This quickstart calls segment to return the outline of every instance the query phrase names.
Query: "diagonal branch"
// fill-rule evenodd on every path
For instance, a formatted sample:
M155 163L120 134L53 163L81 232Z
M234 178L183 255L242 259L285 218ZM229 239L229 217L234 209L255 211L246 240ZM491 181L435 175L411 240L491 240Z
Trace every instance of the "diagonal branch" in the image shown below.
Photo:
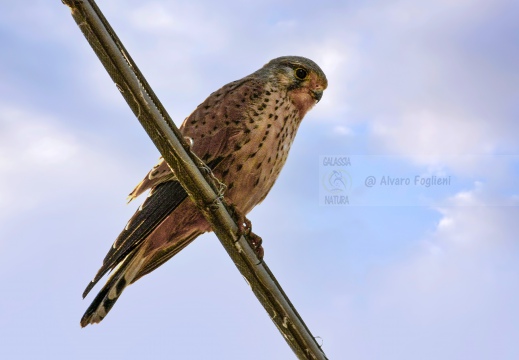
M248 282L256 296L299 359L327 359L323 352L271 272L265 263L257 265L258 259L245 238L237 236L238 228L222 201L221 192L204 163L191 153L181 134L107 21L93 0L62 0L71 10L74 19L130 107L192 200L197 206L209 223L238 269Z

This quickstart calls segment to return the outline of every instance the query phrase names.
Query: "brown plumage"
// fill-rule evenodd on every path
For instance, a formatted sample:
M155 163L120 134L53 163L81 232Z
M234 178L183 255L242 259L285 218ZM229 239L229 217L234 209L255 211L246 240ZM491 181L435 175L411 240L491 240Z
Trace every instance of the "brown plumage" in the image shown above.
M287 56L272 60L256 72L242 79L230 83L210 95L183 123L179 131L192 142L191 150L211 168L215 176L226 184L225 199L241 213L246 214L266 197L278 176L284 164L300 123L304 116L320 99L327 86L327 80L322 70L312 61L303 57ZM111 271L110 277L81 319L81 326L100 322L107 314L125 287L152 271L176 254L202 233L210 231L210 226L187 196L164 161L161 159L129 196L130 201L145 191L152 189L143 204L130 220L107 254L102 266L83 294L84 298L93 287L107 272Z

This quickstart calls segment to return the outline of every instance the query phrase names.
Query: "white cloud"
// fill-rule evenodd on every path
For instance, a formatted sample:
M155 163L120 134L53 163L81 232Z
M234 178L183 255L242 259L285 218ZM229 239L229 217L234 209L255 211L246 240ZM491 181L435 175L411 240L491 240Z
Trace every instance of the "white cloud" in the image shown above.
M466 164L458 164L455 157L467 154L490 154L518 152L517 134L519 130L516 120L517 112L514 95L519 89L519 82L514 70L513 62L502 59L518 57L517 48L511 49L504 43L511 29L516 27L510 18L499 19L500 14L507 11L507 1L488 2L476 1L420 3L405 0L350 9L346 16L340 12L331 12L329 22L324 25L328 32L322 46L323 59L319 59L330 75L330 87L315 112L336 112L335 122L368 122L372 137L371 142L376 151L402 155L421 165L470 167ZM329 67L327 59L334 60ZM477 164L471 164L472 168L477 170Z
M45 0L31 0L31 6L26 7L22 6L15 2L9 2L3 1L1 4L2 11L0 11L0 22L4 25L10 26L14 33L26 39L36 39L43 42L49 42L62 41L66 42L71 41L70 33L66 30L70 24L74 22L67 7L60 2L50 3Z
M129 15L129 19L134 26L141 30L157 33L164 31L181 31L186 28L185 19L180 16L174 18L172 14L164 4L153 2L148 2L136 8L132 9Z
M449 296L449 291L457 291L466 286L473 287L483 295L488 290L484 288L491 285L480 281L482 277L492 276L492 282L502 272L507 261L517 257L515 253L519 248L519 240L516 235L519 231L517 219L519 215L519 201L515 199L491 199L497 195L492 194L492 190L480 183L476 183L473 189L460 192L445 201L443 206L437 209L442 215L435 230L425 238L420 247L408 261L403 263L387 276L388 285L386 289L388 293L402 295L395 286L406 288L406 292L424 289L439 296ZM489 202L508 203L508 206L487 206ZM519 266L514 265L515 270L519 270ZM419 299L426 302L427 298Z
M403 247L397 227L384 224L383 209L358 209L346 215L362 235L351 238L344 226L331 235L323 229L330 219L311 215L316 238L326 237L347 247L347 252L356 252L355 240L385 228L384 241L397 249L398 259L391 258L382 249L372 249L380 263L366 278L357 275L342 253L318 252L311 254L316 263L317 291L312 285L302 297L312 299L320 292L326 300L348 282L351 292L340 293L309 322L330 318L330 336L324 336L324 348L332 358L415 360L488 359L510 360L519 358L517 343L519 337L518 290L517 197L502 197L498 189L505 179L516 188L517 172L509 158L464 160L464 154L492 154L517 151L517 47L512 46L518 23L500 1L460 1L326 2L316 6L294 6L289 2L183 4L132 0L106 2L99 5L162 100L174 99L172 116L179 121L215 88L253 71L274 56L296 53L314 59L326 72L330 85L319 105L310 114L308 119L327 119L323 133L334 132L337 154L352 134L384 153L401 155L435 173L456 171L474 177L489 173L496 182L484 181L455 195L438 208L440 218L436 227L428 227L422 212L402 220L401 227L423 226L420 244L410 250ZM46 211L58 202L67 210L57 209L52 219L66 219L77 200L112 188L122 203L127 189L113 180L126 174L113 154L90 144L81 133L89 124L67 123L44 111L0 104L0 222L15 214L19 223L25 220L24 210ZM56 54L56 62L64 60L80 73L89 85L85 92L94 97L88 106L125 106L62 3L37 0L29 7L11 1L0 15L9 30L10 52L21 63L41 52ZM17 316L12 330L32 343L65 337L88 352L127 342L124 336L115 337L95 348L85 347L84 335L51 325L51 337L30 332L34 316L50 317L41 310L42 302L36 302L29 308L21 308L19 298L4 297L5 307ZM27 300L34 296L50 299L67 296L70 286L44 287L41 293L35 292L35 286L63 276L64 265L51 274L29 261L18 272L26 282L8 280L6 284L29 284ZM35 95L55 88L57 97L77 100L77 93L59 94L60 80L50 85L41 74L50 71L42 61L41 73L19 72L31 78L22 104L33 104L43 100ZM76 246L64 235L58 241L72 247L61 247L55 254L57 259L79 259ZM95 202L96 208L116 228L126 220L120 210L112 211ZM109 246L109 231L88 231L86 236ZM93 208L79 207L73 216L88 217ZM16 75L5 86L6 92L20 87ZM64 346L56 356L67 357L78 350ZM155 314L146 320L160 337L163 327L152 322ZM363 266L373 263L361 252L357 260ZM57 55L56 42L73 51ZM34 257L47 264L45 258L31 246ZM329 281L335 285L323 292L319 286ZM12 245L22 246L15 229ZM147 351L137 347L124 347L128 352ZM504 207L482 206L495 203L517 205ZM92 122L91 131L99 131L100 122ZM266 324L265 333L270 334L273 326ZM19 347L6 348L19 355ZM30 229L36 238L40 229ZM139 173L129 176L138 182ZM372 130L365 141L365 129ZM320 326L310 328L320 334Z
M497 129L483 119L459 117L445 109L438 109L442 114L426 109L408 112L403 108L400 113L395 114L391 119L387 117L374 119L372 123L372 133L379 147L396 154L406 156L411 160L421 165L437 165L442 164L447 165L462 166L469 162L472 167L480 165L481 157L465 158L464 164L460 156L467 155L488 155L493 154L500 139Z
M339 135L346 136L350 136L354 135L354 133L352 129L348 127L339 125L333 128L333 133Z
M319 103L312 111L311 119L317 119L320 121L326 119L335 123L350 124L352 119L347 119L346 116L352 105L349 97L351 90L349 87L350 82L355 78L356 72L360 69L358 49L355 38L344 36L341 40L335 39L323 43L318 42L306 47L302 54L308 53L311 58L322 68L328 79L329 85L322 99Z
M349 299L340 299L336 305L342 314L351 347L344 355L360 359L482 359L497 358L514 360L519 354L514 345L518 331L519 312L516 305L519 294L518 275L519 225L519 202L515 200L515 206L484 206L491 195L482 184L476 184L473 190L460 193L447 200L444 207L438 209L442 216L436 228L402 261L377 268L359 293L363 293L363 307Z
M0 217L14 216L18 212L33 208L51 199L55 201L59 196L71 191L76 191L79 197L82 188L98 185L106 180L95 175L102 171L107 178L120 170L109 154L103 154L94 150L71 132L59 125L53 117L28 110L0 104L0 178Z

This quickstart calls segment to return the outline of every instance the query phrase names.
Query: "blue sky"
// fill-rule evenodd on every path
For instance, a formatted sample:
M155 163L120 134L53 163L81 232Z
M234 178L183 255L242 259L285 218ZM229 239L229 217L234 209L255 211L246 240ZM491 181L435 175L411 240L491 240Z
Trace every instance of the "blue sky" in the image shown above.
M331 359L387 360L444 359L519 359L519 239L519 140L519 27L517 2L472 0L419 2L409 0L356 2L334 1L193 2L116 0L97 2L178 125L210 93L226 83L245 76L276 56L301 54L319 63L330 81L322 101L304 119L282 174L266 200L250 214L255 232L264 238L265 260ZM108 248L139 204L125 205L125 197L155 162L158 154L60 1L13 2L0 1L0 340L0 357L12 359L129 359L149 357L192 359L286 359L294 357L213 234L206 234L165 265L127 289L107 318L99 325L80 329L79 320L93 296L81 300L81 293L99 267ZM348 205L319 205L326 170L320 162L321 156L349 156L353 164L340 169L349 175ZM443 187L385 186L365 187L366 176L415 177L452 176L452 184Z

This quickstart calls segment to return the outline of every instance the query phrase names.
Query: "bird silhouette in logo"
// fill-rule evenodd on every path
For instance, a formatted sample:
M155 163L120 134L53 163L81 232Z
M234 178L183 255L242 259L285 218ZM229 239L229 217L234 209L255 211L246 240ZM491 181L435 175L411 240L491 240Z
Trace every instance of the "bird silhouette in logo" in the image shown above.
M328 178L328 182L330 186L330 191L335 192L341 192L346 190L347 188L347 179L344 177L342 172L337 170L333 170Z

